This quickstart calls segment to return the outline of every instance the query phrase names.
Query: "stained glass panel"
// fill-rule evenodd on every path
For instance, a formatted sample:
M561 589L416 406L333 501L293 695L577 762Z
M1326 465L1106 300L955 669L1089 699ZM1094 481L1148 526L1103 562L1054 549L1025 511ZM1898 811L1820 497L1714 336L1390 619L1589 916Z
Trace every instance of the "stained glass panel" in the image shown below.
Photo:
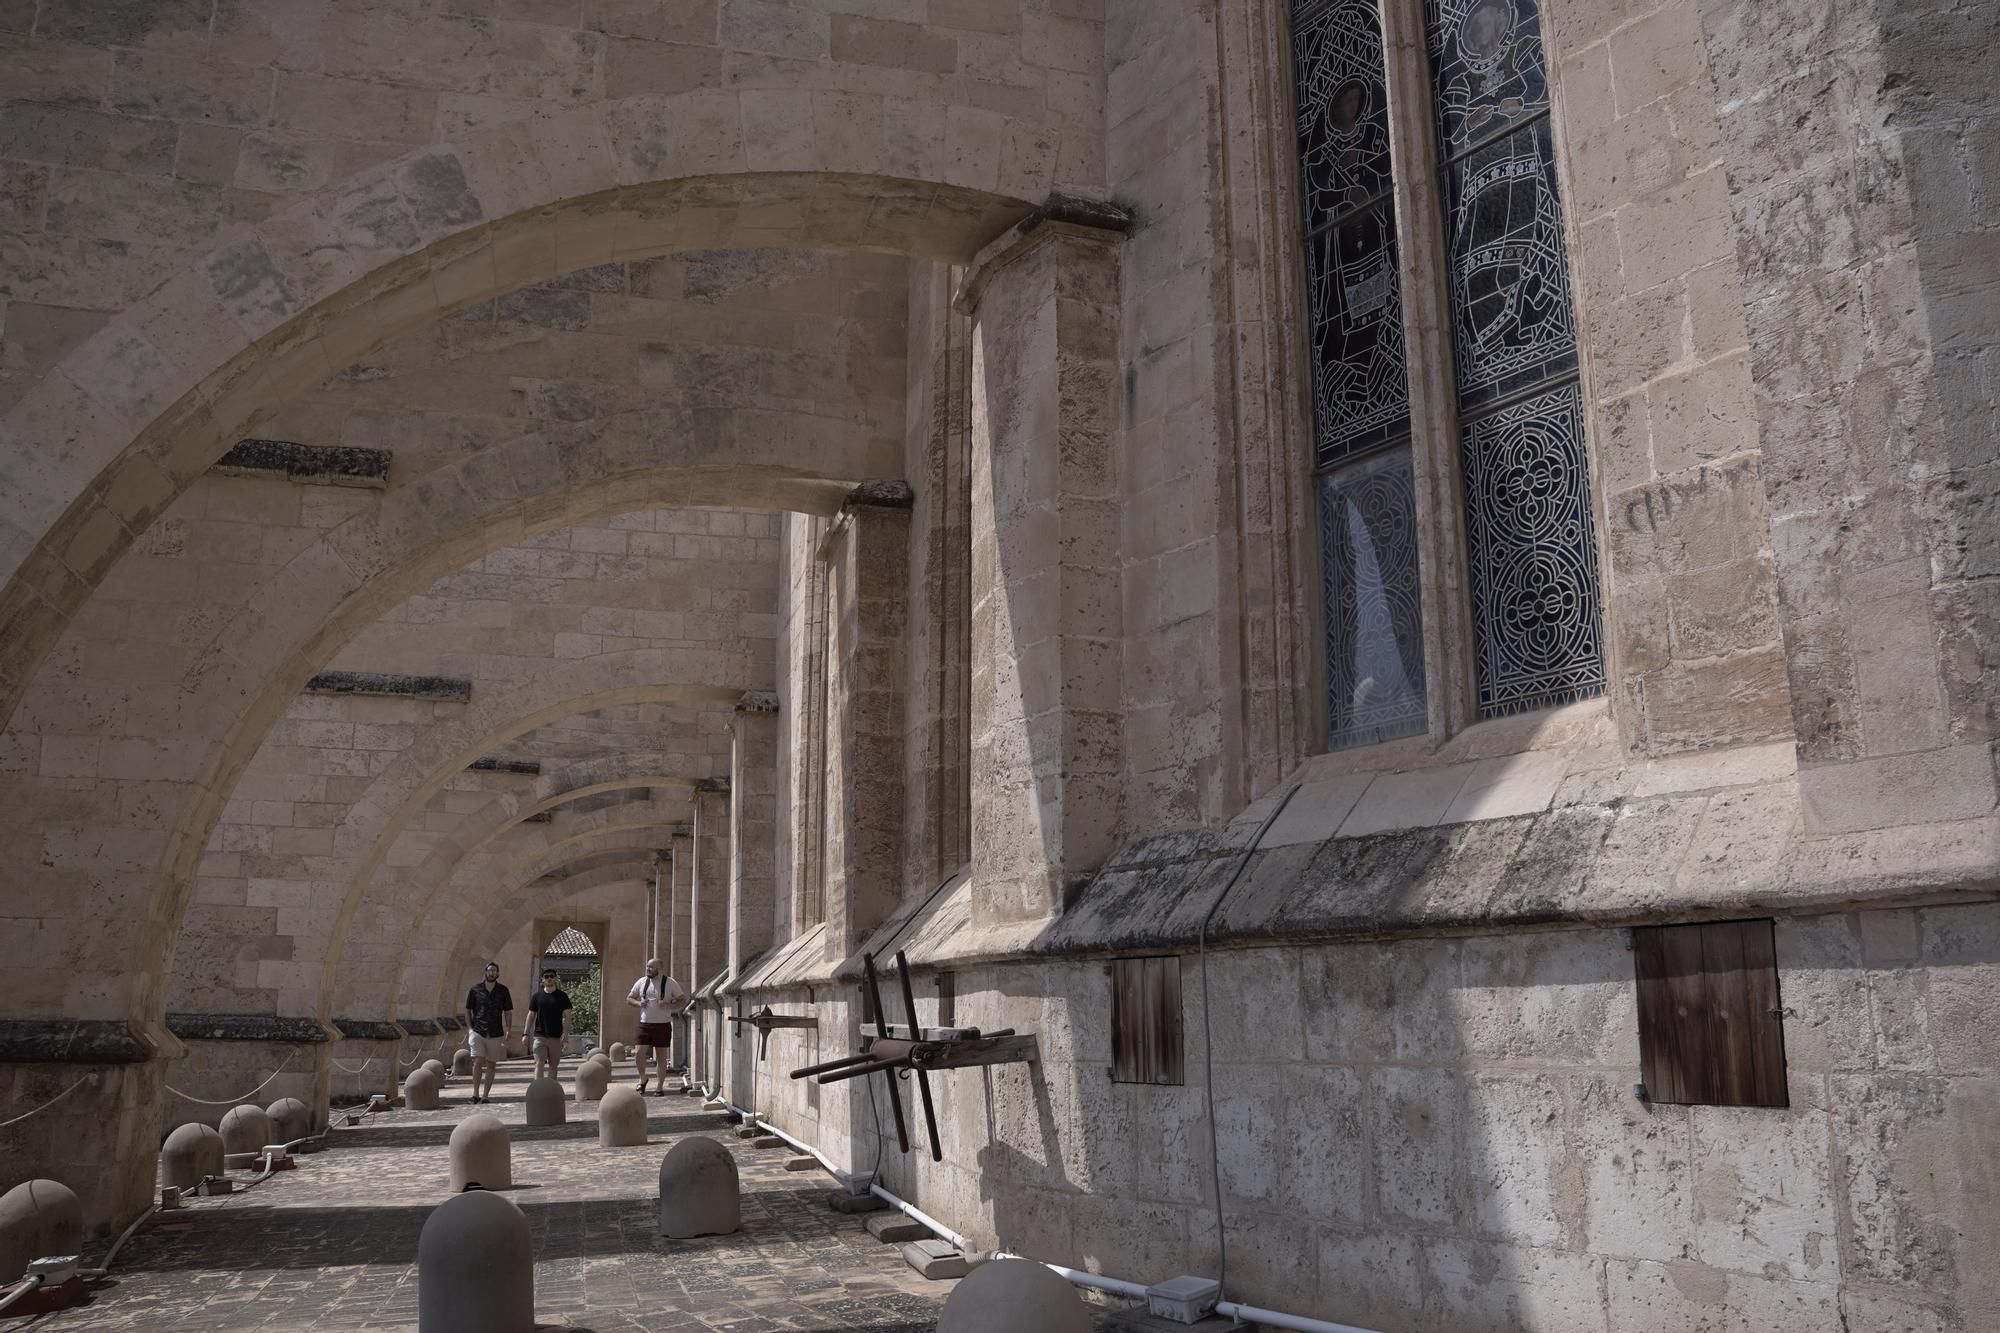
M1427 0L1427 14L1430 52L1442 158L1448 161L1478 143L1545 112L1548 106L1546 67L1535 0Z
M1454 341L1461 401L1468 406L1573 370L1577 362L1568 264L1547 119L1476 150L1446 169L1447 225Z
M1400 437L1408 431L1409 396L1394 223L1387 203L1312 237L1306 242L1318 461L1322 467L1346 456Z
M1386 194L1391 182L1383 49L1376 0L1340 0L1330 6L1310 2L1296 7L1293 32L1294 66L1297 82L1297 125L1306 227L1310 232Z
M1579 385L1573 381L1465 423L1463 448L1474 633L1480 715L1502 715L1566 703L1601 693L1605 685L1595 545L1583 435Z
M1411 453L1406 447L1343 466L1321 480L1322 569L1328 668L1329 747L1342 748L1423 732L1426 722L1419 559Z

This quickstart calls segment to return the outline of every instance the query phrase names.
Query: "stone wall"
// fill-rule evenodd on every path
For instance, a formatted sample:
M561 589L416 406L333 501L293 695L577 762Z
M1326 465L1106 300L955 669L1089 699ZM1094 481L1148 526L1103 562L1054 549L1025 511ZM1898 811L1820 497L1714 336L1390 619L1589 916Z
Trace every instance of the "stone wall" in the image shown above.
M2000 977L2000 910L1989 905L1854 913L1780 920L1777 938L1792 1107L1772 1111L1656 1105L1634 1097L1638 1057L1629 933L1612 929L1218 949L1210 955L1215 1092L1232 1292L1238 1299L1397 1333L1438 1328L1673 1332L1700 1327L1819 1333L1828 1328L1981 1328L2000 1314L2000 1293L1975 1245L1984 1217L2000 1200L2000 1181L1968 1147L2000 1134L2000 1054L1978 1016ZM818 1031L773 1033L770 1058L731 1097L860 1171L880 1152L884 1184L976 1241L1140 1282L1216 1268L1215 1220L1204 1093L1203 987L1196 954L1180 954L1187 1083L1174 1088L1111 1083L1108 967L1099 960L953 964L958 1023L1035 1032L1042 1062L932 1075L946 1162L898 1153L887 1111L856 1082L814 1090L782 1072L840 1052L852 1000L817 992ZM935 984L928 969L916 981L924 1021L935 1019ZM752 999L804 1013L804 992L776 991Z

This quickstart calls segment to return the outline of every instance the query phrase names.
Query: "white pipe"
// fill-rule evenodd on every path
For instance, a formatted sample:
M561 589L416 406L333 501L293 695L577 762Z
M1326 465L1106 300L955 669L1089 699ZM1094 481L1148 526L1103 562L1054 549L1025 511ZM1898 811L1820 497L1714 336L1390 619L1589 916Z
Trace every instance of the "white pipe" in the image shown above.
M1362 1327L1269 1310L1233 1301L1221 1301L1216 1312L1251 1322L1303 1333L1376 1333ZM1143 1285L1033 1259L1074 1285L1089 1287L1144 1301L1148 1289ZM877 1184L871 1184L870 1193L949 1241L962 1252L973 1252L976 1247L965 1237ZM731 1103L724 1103L747 1122L814 1156L824 1168L845 1184L855 1178L833 1166L823 1153L773 1126L770 1122ZM996 1251L991 1258L1026 1258L1015 1254Z
M31 1276L19 1287L0 1299L0 1312L42 1287L45 1280L42 1275L36 1274Z
M969 1252L975 1249L967 1238L955 1232L940 1222L878 1185L870 1185L872 1194L947 1239L962 1252Z
M756 1126L774 1135L800 1151L809 1154L819 1162L824 1169L844 1185L850 1184L856 1177L838 1167L826 1156L817 1149L792 1136L762 1117L749 1117Z

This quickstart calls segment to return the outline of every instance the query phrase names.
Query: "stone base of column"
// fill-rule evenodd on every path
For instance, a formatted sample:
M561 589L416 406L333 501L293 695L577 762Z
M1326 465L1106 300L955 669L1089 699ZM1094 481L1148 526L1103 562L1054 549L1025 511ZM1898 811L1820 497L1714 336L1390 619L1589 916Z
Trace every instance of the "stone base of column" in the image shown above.
M123 1021L0 1020L0 1107L7 1107L7 1117L28 1116L0 1131L0 1183L41 1177L56 1180L76 1192L89 1234L100 1237L130 1222L152 1199L159 1134L158 1123L168 1057L179 1049L165 1031L150 1040L136 1036Z

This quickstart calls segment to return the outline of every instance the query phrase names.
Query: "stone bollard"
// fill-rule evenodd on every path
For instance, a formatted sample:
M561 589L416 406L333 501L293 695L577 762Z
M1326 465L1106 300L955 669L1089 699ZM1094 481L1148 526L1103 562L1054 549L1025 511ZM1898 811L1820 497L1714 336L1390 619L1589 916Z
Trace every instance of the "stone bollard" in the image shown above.
M46 1179L33 1179L20 1183L0 1196L0 1287L22 1278L30 1261L44 1257L79 1254L84 1237L80 1204L74 1192L61 1183Z
M741 1208L738 1169L728 1150L718 1142L699 1134L682 1139L665 1156L659 1171L659 1232L670 1239L733 1233L741 1228Z
M247 1104L233 1107L222 1116L219 1127L226 1157L251 1157L259 1153L268 1143L285 1141L273 1138L273 1126L270 1117L262 1108Z
M621 1147L641 1145L647 1143L647 1113L643 1096L633 1088L620 1086L610 1088L603 1093L598 1110L599 1143L601 1147Z
M167 1138L160 1152L158 1184L191 1190L205 1176L221 1176L225 1171L223 1141L216 1130L204 1124L192 1123L179 1126Z
M406 1076L403 1086L405 1105L410 1110L430 1110L438 1108L438 1077L427 1068L419 1067Z
M418 1258L419 1333L534 1333L533 1248L527 1219L512 1201L484 1190L474 1190L451 1197L431 1213L420 1234Z
M272 1102L267 1111L271 1129L269 1142L283 1144L302 1139L312 1133L313 1115L300 1099L287 1097Z
M1033 1329L1040 1333L1090 1333L1094 1319L1070 1283L1043 1265L1025 1259L1003 1258L981 1264L960 1280L943 1307L937 1326L938 1333L1012 1333L1016 1330Z
M478 1185L487 1190L505 1189L512 1186L510 1142L506 1128L495 1116L477 1112L460 1123L453 1131L449 1138L450 1186L453 1192L463 1191L467 1185Z
M424 1060L421 1067L436 1075L441 1085L448 1076L448 1071L442 1060L435 1058Z
M608 1063L594 1060L587 1060L578 1067L573 1079L574 1098L579 1102L602 1099L608 1087L610 1074Z
M533 1080L527 1086L524 1097L525 1125L532 1127L566 1124L566 1102L560 1081L552 1077L541 1077Z
M609 1057L614 1065L622 1063L627 1059L629 1052L623 1043L613 1043L609 1049Z
M453 1054L451 1066L451 1074L458 1076L467 1076L473 1072L473 1064L471 1052L467 1049L461 1047Z

